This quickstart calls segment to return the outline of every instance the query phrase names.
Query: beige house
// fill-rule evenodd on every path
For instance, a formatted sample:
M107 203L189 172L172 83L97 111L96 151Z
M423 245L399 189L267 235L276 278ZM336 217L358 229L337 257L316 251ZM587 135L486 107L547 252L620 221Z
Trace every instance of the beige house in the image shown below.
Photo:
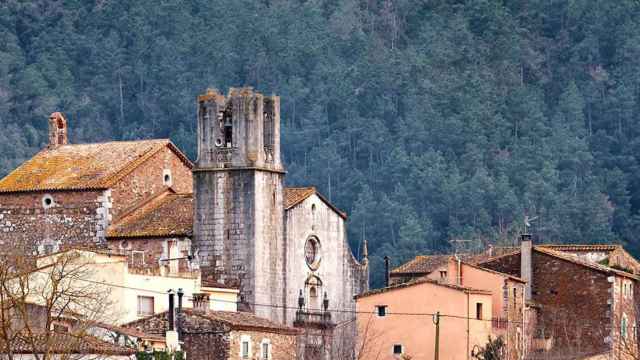
M384 360L399 359L405 356L414 359L433 359L436 346L436 313L440 312L438 346L440 359L466 360L474 348L485 346L492 331L492 295L490 291L471 288L424 278L408 283L395 285L367 292L356 297L358 333L358 345L356 349L361 359L377 359Z
M62 266L68 275L67 285L70 289L101 297L100 302L93 310L101 315L98 321L114 324L123 324L166 311L168 307L166 295L169 290L177 291L181 288L185 299L182 305L187 308L193 303L187 300L198 294L207 294L210 300L209 305L212 310L237 311L238 290L234 289L217 287L201 283L200 271L180 272L179 276L138 273L130 269L126 256L93 250L70 249L65 251L37 258L37 269L34 273L31 285L34 289L43 289L50 285L52 273L62 271ZM32 291L30 301L37 304L43 301L39 297L40 291ZM84 311L88 307L83 304Z

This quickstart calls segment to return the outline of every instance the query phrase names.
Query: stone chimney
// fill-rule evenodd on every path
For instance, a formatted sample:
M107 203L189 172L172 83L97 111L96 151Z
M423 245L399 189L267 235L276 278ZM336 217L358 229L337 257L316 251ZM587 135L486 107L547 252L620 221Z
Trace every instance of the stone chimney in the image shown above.
M67 122L65 118L61 112L55 112L50 115L49 120L49 141L48 148L55 148L62 145L66 145L68 143L67 126Z
M521 234L521 268L520 277L526 282L525 295L525 300L531 300L532 296L532 284L533 280L532 261L532 251L533 247L531 235L529 234Z

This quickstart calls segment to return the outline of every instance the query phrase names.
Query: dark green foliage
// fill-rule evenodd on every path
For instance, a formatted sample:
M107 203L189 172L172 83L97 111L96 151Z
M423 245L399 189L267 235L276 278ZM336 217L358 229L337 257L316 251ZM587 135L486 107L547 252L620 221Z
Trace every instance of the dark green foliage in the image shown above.
M136 359L139 360L184 360L184 352L180 351L173 352L161 351L146 352L144 351L138 351L136 354Z
M499 360L503 359L506 351L506 348L504 340L501 336L493 339L489 335L488 341L484 348L477 347L473 349L472 355L475 359L482 360Z
M30 1L7 0L0 3L0 173L4 174L39 150L46 141L46 115L62 110L70 120L72 142L169 137L192 156L195 148L195 96L210 86L225 90L230 86L252 85L262 92L282 95L283 147L290 185L315 185L337 205L350 213L349 238L357 255L364 239L369 240L374 285L381 285L382 256L390 255L395 265L419 253L450 251L453 244L472 251L489 243L510 244L522 229L524 216L537 217L531 229L538 242L623 242L634 253L639 254L640 206L640 4L633 0L603 2L594 0L537 2L526 1L254 0L222 1L201 0L123 1L36 0Z

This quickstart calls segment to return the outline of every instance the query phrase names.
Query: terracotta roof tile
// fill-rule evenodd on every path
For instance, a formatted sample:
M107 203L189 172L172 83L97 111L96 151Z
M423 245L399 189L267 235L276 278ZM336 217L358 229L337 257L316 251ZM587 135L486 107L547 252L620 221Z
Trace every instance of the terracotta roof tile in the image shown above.
M303 201L310 196L316 193L316 189L313 187L302 187L300 188L285 188L284 195L284 205L285 209L289 209Z
M299 334L299 330L294 328L283 325L255 315L247 312L214 311L210 310L205 312L195 310L188 308L182 308L182 316L186 317L183 321L182 329L186 334L190 331L188 323L197 323L199 332L207 327L198 321L189 321L189 319L204 319L213 322L222 323L228 326L232 330L259 331L271 333L278 333L294 335ZM145 318L139 319L122 326L143 330L148 334L157 334L164 335L168 327L167 310Z
M343 218L347 219L347 214L330 203L330 201L323 196L317 191L315 187L302 187L296 188L290 187L292 188L284 188L284 207L286 211L294 207L309 197L315 194L326 204Z
M44 353L49 347L49 351L54 354L85 354L108 355L132 355L136 353L136 350L112 344L91 336L78 336L66 333L55 333L49 333L50 339L47 343L45 333L34 335L35 351L38 353ZM34 353L33 347L27 337L20 337L15 341L11 345L15 353L26 354ZM5 347L0 343L3 349Z
M188 166L192 166L189 160L167 138L158 140L147 140L65 145L53 148L46 148L24 163L0 181L0 192L40 191L45 190L72 190L103 189L108 188L136 167L166 146L173 150Z
M476 294L482 294L491 295L491 291L490 291L452 284L440 282L426 277L423 277L404 283L397 284L382 288L371 290L356 296L356 299L373 295L388 292L388 291L400 289L417 285L427 283L460 291Z
M541 244L537 246L559 251L570 251L581 252L602 251L609 252L623 247L621 245L613 244L585 244L587 245L579 244L560 244L556 245L550 244Z
M446 263L454 255L450 254L444 255L420 255L392 270L390 275L395 276L429 274ZM470 264L476 264L483 259L487 257L485 254L458 254L460 259Z
M298 330L257 316L247 312L216 311L200 312L194 311L190 309L183 310L188 314L198 316L212 320L227 323L232 329L239 330L258 330L268 332L282 332L294 334L298 333Z
M131 211L114 224L110 226L107 232L107 237L112 238L184 236L191 236L193 227L193 198L192 194L176 194L171 191L167 191Z
M446 263L451 255L418 255L413 259L407 262L392 270L391 273L393 275L412 274L426 274L430 273Z
M603 265L590 261L584 259L578 256L572 254L559 251L553 250L545 246L534 246L534 250L539 252L545 254L571 262L603 272L608 273L615 273L615 274L635 279L640 279L639 277L628 272L623 271L619 270Z

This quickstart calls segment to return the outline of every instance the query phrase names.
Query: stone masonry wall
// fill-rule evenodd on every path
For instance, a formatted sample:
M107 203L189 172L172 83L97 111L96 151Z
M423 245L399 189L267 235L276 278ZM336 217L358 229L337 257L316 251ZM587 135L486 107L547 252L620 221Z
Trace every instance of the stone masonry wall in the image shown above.
M525 284L511 280L506 280L506 289L507 293L502 296L506 295L507 301L503 305L508 319L507 330L507 344L508 358L513 360L522 359L524 348L524 337L525 333L524 314L524 306Z
M612 335L612 342L613 348L616 358L625 360L638 359L639 352L638 349L637 327L638 319L638 303L636 299L636 281L632 279L620 276L615 276L612 286L613 293L612 297L613 301L612 309L613 315L611 320L613 329ZM624 324L623 317L625 318ZM623 332L623 326L625 327ZM626 333L626 336L622 333Z
M91 246L106 247L105 234L106 227L110 219L111 196L109 191L57 191L51 192L13 193L0 194L0 246L9 246L14 248L24 243L30 251L55 251L66 246ZM45 198L52 200L50 205L45 205Z
M255 304L283 305L285 284L283 263L284 251L282 189L283 183L282 174L272 172L249 170L231 170L229 171L198 171L194 173L195 185L195 216L193 248L199 259L204 278L230 285L239 285L241 300L240 308L277 322L283 322L283 308L275 306L259 306Z
M569 354L608 350L610 341L612 313L610 308L612 285L608 280L608 275L590 268L551 256L533 251L533 262L532 299L540 308L536 337L553 338L555 344L554 349L561 349ZM508 273L518 276L520 265L519 261L520 255L505 256L482 265L491 269Z
M249 359L254 360L262 360L261 345L263 341L269 341L271 349L271 355L270 360L293 360L297 359L297 355L296 351L297 345L296 335L274 333L270 333L255 331L238 330L238 331L231 331L229 353L228 360L247 360L241 357L241 340L243 337L249 337L251 342L251 353Z
M166 147L160 151L132 171L115 185L112 190L113 203L112 216L115 221L120 214L143 200L162 192L169 185L164 182L164 176L170 171L171 180L170 185L177 193L191 193L193 184L191 170L170 148Z

